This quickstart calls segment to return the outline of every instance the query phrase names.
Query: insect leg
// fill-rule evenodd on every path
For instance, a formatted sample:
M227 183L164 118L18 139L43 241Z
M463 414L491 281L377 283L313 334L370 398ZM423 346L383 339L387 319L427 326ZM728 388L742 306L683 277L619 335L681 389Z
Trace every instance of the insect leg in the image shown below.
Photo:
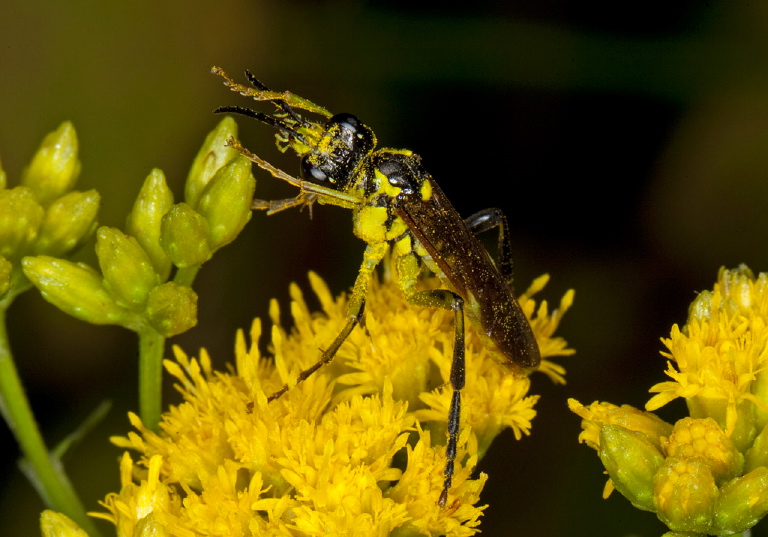
M451 487L457 448L461 410L461 392L465 383L465 345L464 322L464 301L458 294L446 289L438 289L419 291L415 288L416 278L419 271L419 263L416 253L412 251L397 258L397 272L398 284L404 294L409 304L422 307L447 309L454 312L454 340L453 355L451 365L450 380L453 391L449 412L447 424L446 466L444 472L444 483L438 502L441 507L445 506L447 502L448 492Z
M336 337L328 348L323 352L319 361L307 369L299 373L294 386L305 380L323 366L331 362L339 349L355 327L360 323L363 314L366 294L373 271L389 250L387 242L368 244L364 254L364 259L353 288L348 308L347 321L343 329ZM266 401L271 402L286 393L292 387L286 384L279 390L269 396Z
M463 300L454 294L453 308L455 316L455 329L454 350L450 377L453 390L447 425L448 442L446 446L446 467L444 471L444 482L438 503L442 508L446 505L448 493L451 486L457 449L457 443L460 423L461 403L461 390L464 386L465 380L465 357Z
M254 210L265 210L268 215L274 214L281 211L295 207L301 207L308 206L310 211L310 217L312 213L312 204L316 201L316 196L312 194L302 193L292 198L273 200L262 200L254 199L251 208Z
M509 228L507 220L501 209L495 208L489 208L480 211L468 217L464 221L468 228L476 234L487 231L495 227L499 228L498 248L499 264L499 268L507 283L511 285L513 272L511 250L511 246L509 238Z
M269 101L283 103L277 105L282 108L282 104L317 114L329 118L333 115L324 108L304 98L287 91L283 92L278 92L269 90L249 74L248 78L251 83L258 82L252 87L247 86L235 82L223 69L215 66L211 68L211 72L220 76L225 79L225 85L234 91L244 96L253 98L258 101Z

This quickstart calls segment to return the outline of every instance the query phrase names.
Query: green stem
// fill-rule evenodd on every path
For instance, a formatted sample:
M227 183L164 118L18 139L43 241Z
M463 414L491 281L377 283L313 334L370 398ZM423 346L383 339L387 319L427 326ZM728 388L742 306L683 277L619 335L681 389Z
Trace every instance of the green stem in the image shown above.
M49 454L34 418L12 357L6 327L6 312L11 300L0 301L0 411L17 440L26 459L28 475L47 507L62 513L70 518L92 537L97 537L99 533L92 520L88 517L82 504L64 471L60 461Z
M162 363L166 338L162 336L150 326L146 326L139 331L139 402L140 416L144 425L153 431L157 431L160 422L162 407ZM173 280L176 284L191 287L201 265L191 267L178 269Z
M173 279L174 283L184 286L188 287L192 287L195 278L201 266L202 265L194 265L194 266L183 268L179 268L176 273Z
M152 430L157 431L159 425L162 408L162 366L165 338L151 327L147 326L139 331L139 407L141 420L145 426Z

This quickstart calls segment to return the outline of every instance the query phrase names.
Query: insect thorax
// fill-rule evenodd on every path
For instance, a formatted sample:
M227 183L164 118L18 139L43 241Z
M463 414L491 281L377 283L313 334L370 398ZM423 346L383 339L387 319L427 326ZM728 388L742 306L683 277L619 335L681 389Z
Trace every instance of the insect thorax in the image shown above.
M358 172L357 180L350 185L365 202L356 213L354 219L354 231L357 236L369 243L387 241L391 242L407 235L409 231L407 223L398 216L398 207L410 198L430 196L431 190L429 174L422 168L420 156L406 150L383 149L370 154Z

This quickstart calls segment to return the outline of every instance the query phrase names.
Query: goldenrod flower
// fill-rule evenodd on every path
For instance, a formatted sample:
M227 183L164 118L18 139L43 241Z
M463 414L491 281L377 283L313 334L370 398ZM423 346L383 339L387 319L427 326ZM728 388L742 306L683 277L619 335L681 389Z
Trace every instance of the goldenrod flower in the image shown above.
M452 312L410 307L393 282L373 282L368 296L364 329L354 330L333 361L274 401L267 403L267 396L295 380L297 373L318 361L320 349L330 344L346 322L346 297L334 298L320 278L311 273L310 282L324 313L311 313L297 285L291 286L293 328L289 333L280 326L277 302L271 304L272 329L269 358L261 355L258 344L262 329L258 319L252 324L249 346L242 331L237 334L235 365L229 372L215 372L204 349L196 360L175 347L176 362L166 361L166 369L176 378L185 402L164 413L159 435L147 429L134 414L130 420L138 432L114 440L118 445L140 452L139 461L126 454L121 465L121 492L109 495L103 504L110 513L96 515L114 522L119 537L149 535L194 537L200 535L224 536L275 535L307 536L436 535L467 536L476 534L484 506L476 506L487 476L471 474L492 439L508 426L518 435L529 433L536 396L528 396L529 379L516 376L496 362L471 328L467 333L467 375L456 469L446 509L437 504L443 484L445 425L451 390L448 380L453 343ZM569 291L558 310L549 315L543 303L532 323L544 357L572 353L552 332L573 297ZM521 296L521 305L529 315L536 307L530 295L544 284L540 279L530 294ZM547 373L561 379L562 370L548 361Z
M681 329L673 325L670 339L663 340L669 352L661 353L669 359L666 374L673 380L654 385L650 391L656 393L645 406L649 412L678 397L685 398L690 414L672 426L654 415L628 406L617 407L608 403L593 403L588 408L573 400L569 401L570 408L583 418L581 440L597 450L610 478L606 493L615 487L638 508L655 512L672 531L695 535L740 533L750 528L768 513L768 325L768 274L755 275L744 265L735 270L721 269L713 290L701 292L691 305L687 324Z
M741 449L750 444L756 434L768 421L768 410L765 399L768 378L763 373L768 367L768 274L762 273L756 278L747 267L743 266L733 271L721 269L714 290L702 292L691 305L688 322L682 332L675 324L672 330L671 338L663 341L670 352L663 354L670 359L666 373L673 381L660 383L651 388L651 392L658 392L646 405L647 410L653 410L678 397L685 397L692 417L713 417Z

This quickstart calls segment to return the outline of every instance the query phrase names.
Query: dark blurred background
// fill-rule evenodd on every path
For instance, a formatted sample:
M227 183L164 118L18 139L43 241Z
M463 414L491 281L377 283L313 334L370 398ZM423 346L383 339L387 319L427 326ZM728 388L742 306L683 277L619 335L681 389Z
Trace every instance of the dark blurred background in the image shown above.
M554 305L568 288L576 288L576 303L559 330L578 354L565 360L568 385L554 386L539 374L531 392L542 394L531 436L517 442L508 431L493 446L480 468L491 475L483 497L489 504L482 527L485 535L659 536L665 529L652 514L636 511L617 493L602 501L603 471L595 452L577 442L580 420L566 410L566 397L644 406L650 386L665 379L660 338L668 335L673 323L683 323L694 292L712 287L719 267L747 263L756 271L768 269L766 234L768 198L768 31L768 3L736 0L652 1L627 3L569 0L531 0L459 2L310 1L126 2L5 0L0 9L0 155L12 186L44 136L66 119L74 121L81 147L80 189L97 188L103 196L100 224L120 227L144 178L154 166L163 169L179 200L188 168L206 133L219 121L209 112L218 105L245 103L207 71L216 64L237 75L247 67L274 89L290 89L335 111L352 111L374 128L382 145L416 150L462 215L490 206L502 207L510 219L518 291L544 271L553 278L541 296ZM17 299L8 316L14 352L30 397L51 445L74 428L102 399L113 399L115 408L68 462L68 469L89 510L118 484L117 450L106 438L130 430L125 413L136 408L136 341L132 334L118 328L91 326L65 316L32 291ZM265 315L270 297L286 302L289 281L305 284L309 268L320 273L337 293L352 285L364 245L352 236L348 211L318 206L312 220L295 210L271 217L256 213L240 238L203 267L195 286L200 298L199 326L175 340L191 355L205 345L219 367L231 360L235 330ZM0 517L5 535L36 535L41 502L15 467L15 456L5 456L0 466ZM241 139L275 164L292 172L298 161L275 151L271 128L240 118ZM293 193L257 169L257 196L267 200ZM662 416L672 421L685 412L680 402L662 409ZM2 446L16 446L7 428L0 425ZM94 262L90 245L77 258Z

